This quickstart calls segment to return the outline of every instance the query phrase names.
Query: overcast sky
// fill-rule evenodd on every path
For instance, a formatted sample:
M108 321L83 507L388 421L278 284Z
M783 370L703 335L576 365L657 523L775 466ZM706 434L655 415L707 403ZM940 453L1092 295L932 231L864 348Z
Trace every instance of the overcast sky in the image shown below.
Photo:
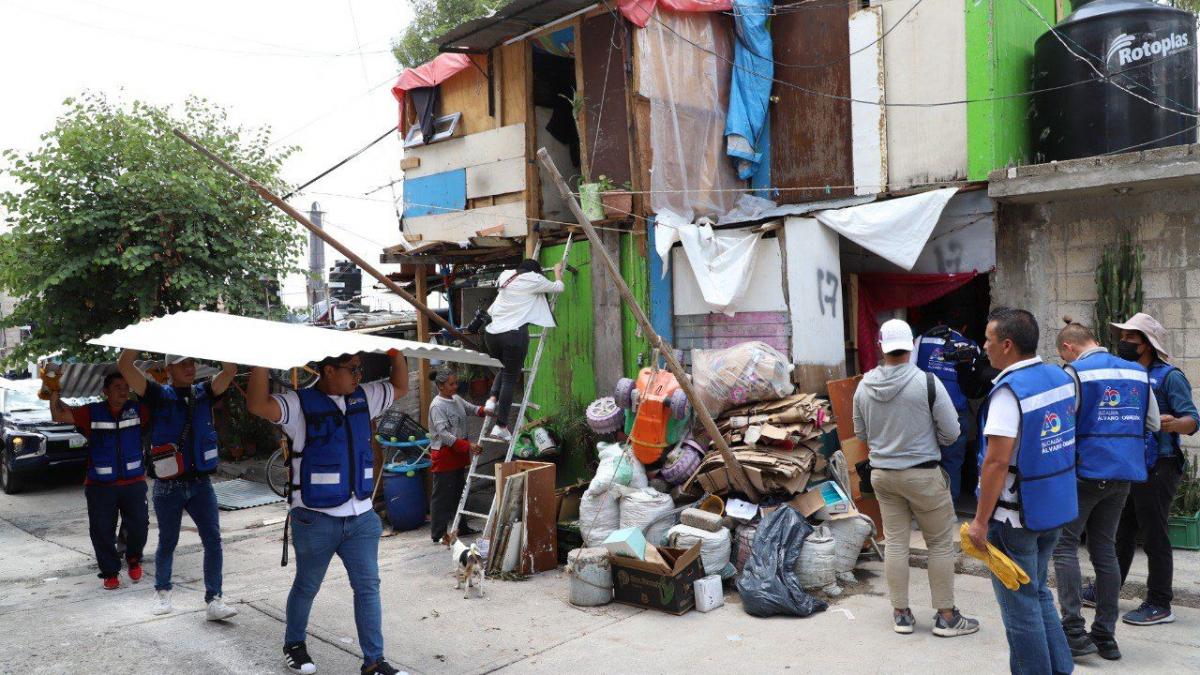
M127 100L136 99L177 106L189 95L199 95L226 108L235 123L272 126L277 141L301 146L282 170L284 178L294 184L303 183L375 138L396 122L397 106L389 90L399 70L388 48L412 16L404 0L209 0L203 4L137 0L0 0L0 83L6 101L0 114L0 147L31 151L63 110L62 100L89 89ZM313 201L320 201L329 231L369 261L376 262L382 247L398 242L398 231L391 191L385 188L365 199L364 193L399 177L400 146L389 138L289 201L305 213ZM294 306L304 305L303 281L297 278L284 285L285 301ZM0 189L12 189L13 183L0 177ZM327 247L327 262L340 256Z

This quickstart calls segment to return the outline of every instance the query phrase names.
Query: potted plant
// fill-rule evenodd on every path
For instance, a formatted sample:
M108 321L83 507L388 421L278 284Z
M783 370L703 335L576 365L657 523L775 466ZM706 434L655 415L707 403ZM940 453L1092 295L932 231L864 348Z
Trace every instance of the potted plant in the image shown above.
M461 364L456 371L460 382L466 386L467 395L470 400L479 401L484 400L488 397L494 378L490 369L481 366Z
M1194 459L1188 462L1172 505L1172 510L1168 521L1169 537L1173 547L1200 551L1200 474L1198 474L1198 462Z
M632 185L628 180L620 186L615 185L606 175L599 175L598 183L603 211L605 219L620 219L631 215L632 209Z

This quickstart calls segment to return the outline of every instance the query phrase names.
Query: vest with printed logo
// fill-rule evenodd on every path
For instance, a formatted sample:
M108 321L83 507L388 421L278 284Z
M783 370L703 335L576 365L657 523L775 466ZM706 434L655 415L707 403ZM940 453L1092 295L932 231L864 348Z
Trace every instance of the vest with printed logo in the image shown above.
M138 478L144 476L140 406L130 400L115 416L106 401L87 405L90 418L88 459L88 477L91 482L105 483Z
M361 386L345 398L345 413L341 411L328 395L315 388L308 388L297 391L305 420L305 443L300 455L300 481L301 499L306 507L330 508L342 505L353 497L360 499L370 499L374 488L373 462L374 458L371 442L370 414L366 396Z
M1016 511L1023 527L1032 531L1050 531L1072 521L1077 517L1078 509L1075 469L1076 460L1075 441L1075 382L1063 369L1043 363L1037 363L1005 373L989 395L988 406L997 392L1005 388L1012 391L1018 402L1020 421L1014 448L1015 460L1010 463L1009 471L1014 474L1015 502L1000 500L997 505ZM987 440L985 436L980 453L981 464L987 453ZM985 409L983 425L986 425L987 413Z
M1146 480L1145 453L1145 420L1151 393L1147 371L1139 364L1121 359L1101 350L1071 363L1079 378L1080 396L1076 435L1077 475L1082 478L1096 480L1118 480L1140 482Z
M218 463L218 437L213 423L212 400L207 394L208 388L200 383L191 386L190 394L195 402L190 431L181 448L187 474L209 474L216 470ZM150 440L152 447L180 442L188 412L188 404L176 387L164 386L160 390L160 398L152 410Z
M942 356L945 342L942 338L931 337L926 335L919 338L917 348L916 366L923 371L934 374L943 383L956 410L962 412L967 409L968 401L958 383L958 378L954 363L945 361ZM950 330L951 341L962 342L974 345L975 343L965 338L956 331Z

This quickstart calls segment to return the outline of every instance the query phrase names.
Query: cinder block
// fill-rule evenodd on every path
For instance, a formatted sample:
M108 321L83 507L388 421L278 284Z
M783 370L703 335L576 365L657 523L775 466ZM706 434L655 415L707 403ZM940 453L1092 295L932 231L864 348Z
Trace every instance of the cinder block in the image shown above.
M1094 276L1090 274L1072 274L1065 277L1065 285L1060 285L1060 295L1058 299L1063 302L1094 301L1097 296Z
M1200 299L1200 270L1187 270L1185 273L1185 290L1187 298Z
M1144 294L1147 299L1156 299L1176 297L1172 290L1171 283L1171 273L1163 271L1143 272L1143 286Z

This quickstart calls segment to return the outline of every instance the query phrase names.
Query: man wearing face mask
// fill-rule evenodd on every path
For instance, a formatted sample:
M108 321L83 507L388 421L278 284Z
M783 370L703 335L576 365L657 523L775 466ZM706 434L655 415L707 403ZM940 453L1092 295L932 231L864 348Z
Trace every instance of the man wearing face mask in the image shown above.
M1148 562L1147 596L1139 608L1124 615L1121 620L1130 625L1151 625L1174 622L1175 618L1171 611L1173 564L1173 555L1168 533L1168 521L1171 505L1180 482L1185 459L1181 449L1180 435L1196 433L1200 416L1192 399L1190 383L1181 371L1167 362L1166 330L1157 320L1145 313L1137 313L1125 323L1113 323L1112 327L1120 332L1118 355L1123 359L1136 361L1148 370L1150 384L1161 414L1161 430L1147 436L1146 453L1147 481L1132 485L1119 525L1116 544L1122 583L1127 577L1136 548L1136 538L1140 530ZM1086 589L1083 597L1086 605L1089 593Z
M1159 431L1160 417L1156 399L1151 395L1147 372L1143 365L1108 354L1088 328L1069 319L1056 340L1059 356L1066 362L1065 371L1074 379L1077 393L1077 445L1076 482L1079 506L1079 517L1065 526L1053 553L1063 628L1074 658L1096 653L1108 661L1121 658L1115 635L1121 579L1115 545L1116 531L1132 484L1147 480L1144 458L1145 433ZM1087 550L1097 578L1090 599L1098 606L1090 635L1081 612L1082 588L1078 549L1083 532L1087 533Z

